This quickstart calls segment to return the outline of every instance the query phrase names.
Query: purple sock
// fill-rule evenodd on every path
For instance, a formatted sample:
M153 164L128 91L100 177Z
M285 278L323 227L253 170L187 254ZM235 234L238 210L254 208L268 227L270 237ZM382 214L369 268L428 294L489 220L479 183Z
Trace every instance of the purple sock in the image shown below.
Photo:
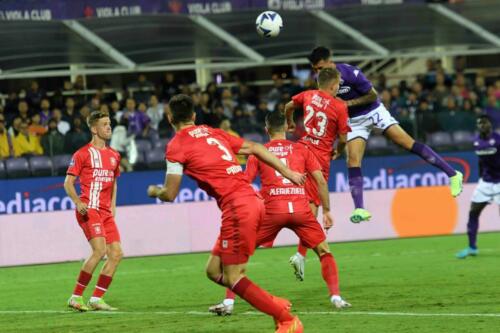
M475 212L470 211L469 216L469 220L467 226L467 232L469 240L469 247L473 249L477 249L477 247L476 243L479 224L479 215Z
M364 208L363 195L363 179L362 172L360 167L351 167L353 168L348 168L348 172L349 184L352 198L354 202L355 208Z
M415 142L411 149L411 152L418 155L423 159L432 165L440 169L450 177L455 176L456 172L449 164L428 146L419 142Z

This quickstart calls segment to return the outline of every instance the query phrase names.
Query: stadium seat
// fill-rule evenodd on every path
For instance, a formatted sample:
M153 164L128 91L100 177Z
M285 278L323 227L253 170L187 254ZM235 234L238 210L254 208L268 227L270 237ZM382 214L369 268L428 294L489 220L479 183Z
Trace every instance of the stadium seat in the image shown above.
M162 148L164 151L167 144L168 144L169 140L168 138L160 138L154 142L153 147L154 149L161 148Z
M427 140L427 143L432 147L437 149L438 150L445 150L449 148L453 145L452 137L451 136L448 132L444 132L440 131L435 133L430 134Z
M156 149L150 150L145 153L145 159L149 169L164 169L165 167L165 156L164 149L158 148Z
M137 154L137 159L134 164L133 167L134 171L138 171L147 170L148 168L148 166L144 157L145 153L141 151L138 151Z
M6 174L5 165L3 161L1 159L0 161L0 179L5 179L7 175Z
M56 175L65 175L71 161L71 155L57 155L52 158L52 161L53 169Z
M152 145L150 141L142 139L137 139L135 141L137 149L140 152L146 152L151 150L152 149Z
M367 148L366 153L369 155L383 155L391 152L392 150L387 140L384 136L380 135L374 135L370 136L367 142Z
M247 133L243 135L243 138L246 140L252 141L260 143L263 143L265 140L263 136L260 134L255 132L253 133Z
M7 160L5 164L6 168L6 171L8 178L20 178L29 177L30 175L30 171L29 164L27 159L22 157L20 158L12 158Z
M33 176L38 177L48 176L52 176L53 172L53 166L52 162L50 158L46 156L34 156L29 159L30 169Z
M452 134L453 141L456 146L461 149L472 148L473 146L474 135L472 132L466 131L457 131Z

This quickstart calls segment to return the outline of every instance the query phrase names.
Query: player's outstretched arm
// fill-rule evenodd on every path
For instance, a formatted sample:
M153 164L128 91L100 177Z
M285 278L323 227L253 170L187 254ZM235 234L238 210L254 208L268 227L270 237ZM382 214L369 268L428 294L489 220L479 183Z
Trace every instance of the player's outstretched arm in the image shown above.
M167 174L165 178L165 182L163 186L164 187L160 187L155 185L150 185L147 190L148 196L160 199L162 201L173 202L177 196L179 191L182 179L182 174Z
M305 182L306 176L291 170L284 164L273 154L268 151L263 145L250 141L245 140L238 153L244 155L254 155L260 160L273 168L286 178L298 185L303 185Z
M318 186L318 191L322 206L323 212L323 225L325 230L327 230L333 226L333 219L330 213L330 202L328 189L328 185L321 171L317 170L310 173Z
M288 128L288 132L294 132L296 128L295 122L294 121L293 116L295 109L295 105L293 101L289 101L285 106L285 114L287 122Z
M67 195L69 196L76 206L77 211L82 215L86 215L87 213L87 205L81 201L76 191L75 185L76 179L78 177L68 174L65 179L64 184L64 188L66 192Z
M113 185L112 199L111 202L111 207L112 215L115 216L116 216L116 205L117 189L117 185L116 178Z
M347 100L346 103L348 107L365 105L370 104L376 101L378 97L378 94L376 90L372 87L372 89L366 94L358 98L350 100Z
M337 145L335 150L334 151L332 156L332 160L334 160L343 155L344 152L346 147L347 141L347 134L339 134L337 141Z

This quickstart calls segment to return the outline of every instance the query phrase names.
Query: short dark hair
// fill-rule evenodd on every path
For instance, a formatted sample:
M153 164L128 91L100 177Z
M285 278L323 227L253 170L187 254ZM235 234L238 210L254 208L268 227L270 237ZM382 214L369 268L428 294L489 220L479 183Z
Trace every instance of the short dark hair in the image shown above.
M487 120L491 123L493 123L492 118L487 114L483 114L485 113L481 114L477 116L477 120Z
M87 118L87 124L89 128L95 125L99 119L106 118L104 117L109 117L109 114L106 112L98 111L94 111L90 113L90 114Z
M340 74L338 70L334 68L325 68L321 69L318 75L318 87L322 87L329 83L340 79Z
M317 63L322 60L326 60L330 59L332 55L331 50L323 46L319 46L314 49L311 52L307 58L312 65L318 64Z
M284 128L286 122L285 117L283 113L277 110L276 111L272 111L267 113L265 119L266 126L268 130L269 131L273 132L282 131Z
M172 97L169 102L170 111L172 116L172 123L177 124L191 121L194 111L194 104L192 99L190 96L183 94L177 94Z

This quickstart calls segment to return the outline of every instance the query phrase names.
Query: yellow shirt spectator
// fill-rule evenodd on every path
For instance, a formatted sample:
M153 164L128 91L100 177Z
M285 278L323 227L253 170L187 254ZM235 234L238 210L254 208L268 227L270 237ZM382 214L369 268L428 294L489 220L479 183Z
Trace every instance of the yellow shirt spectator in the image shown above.
M10 157L11 155L8 138L8 135L7 130L4 130L3 133L0 133L0 159L5 159Z
M13 140L14 153L17 158L24 155L43 155L43 149L40 143L39 138L29 132L27 123L22 123L20 127L20 132Z

